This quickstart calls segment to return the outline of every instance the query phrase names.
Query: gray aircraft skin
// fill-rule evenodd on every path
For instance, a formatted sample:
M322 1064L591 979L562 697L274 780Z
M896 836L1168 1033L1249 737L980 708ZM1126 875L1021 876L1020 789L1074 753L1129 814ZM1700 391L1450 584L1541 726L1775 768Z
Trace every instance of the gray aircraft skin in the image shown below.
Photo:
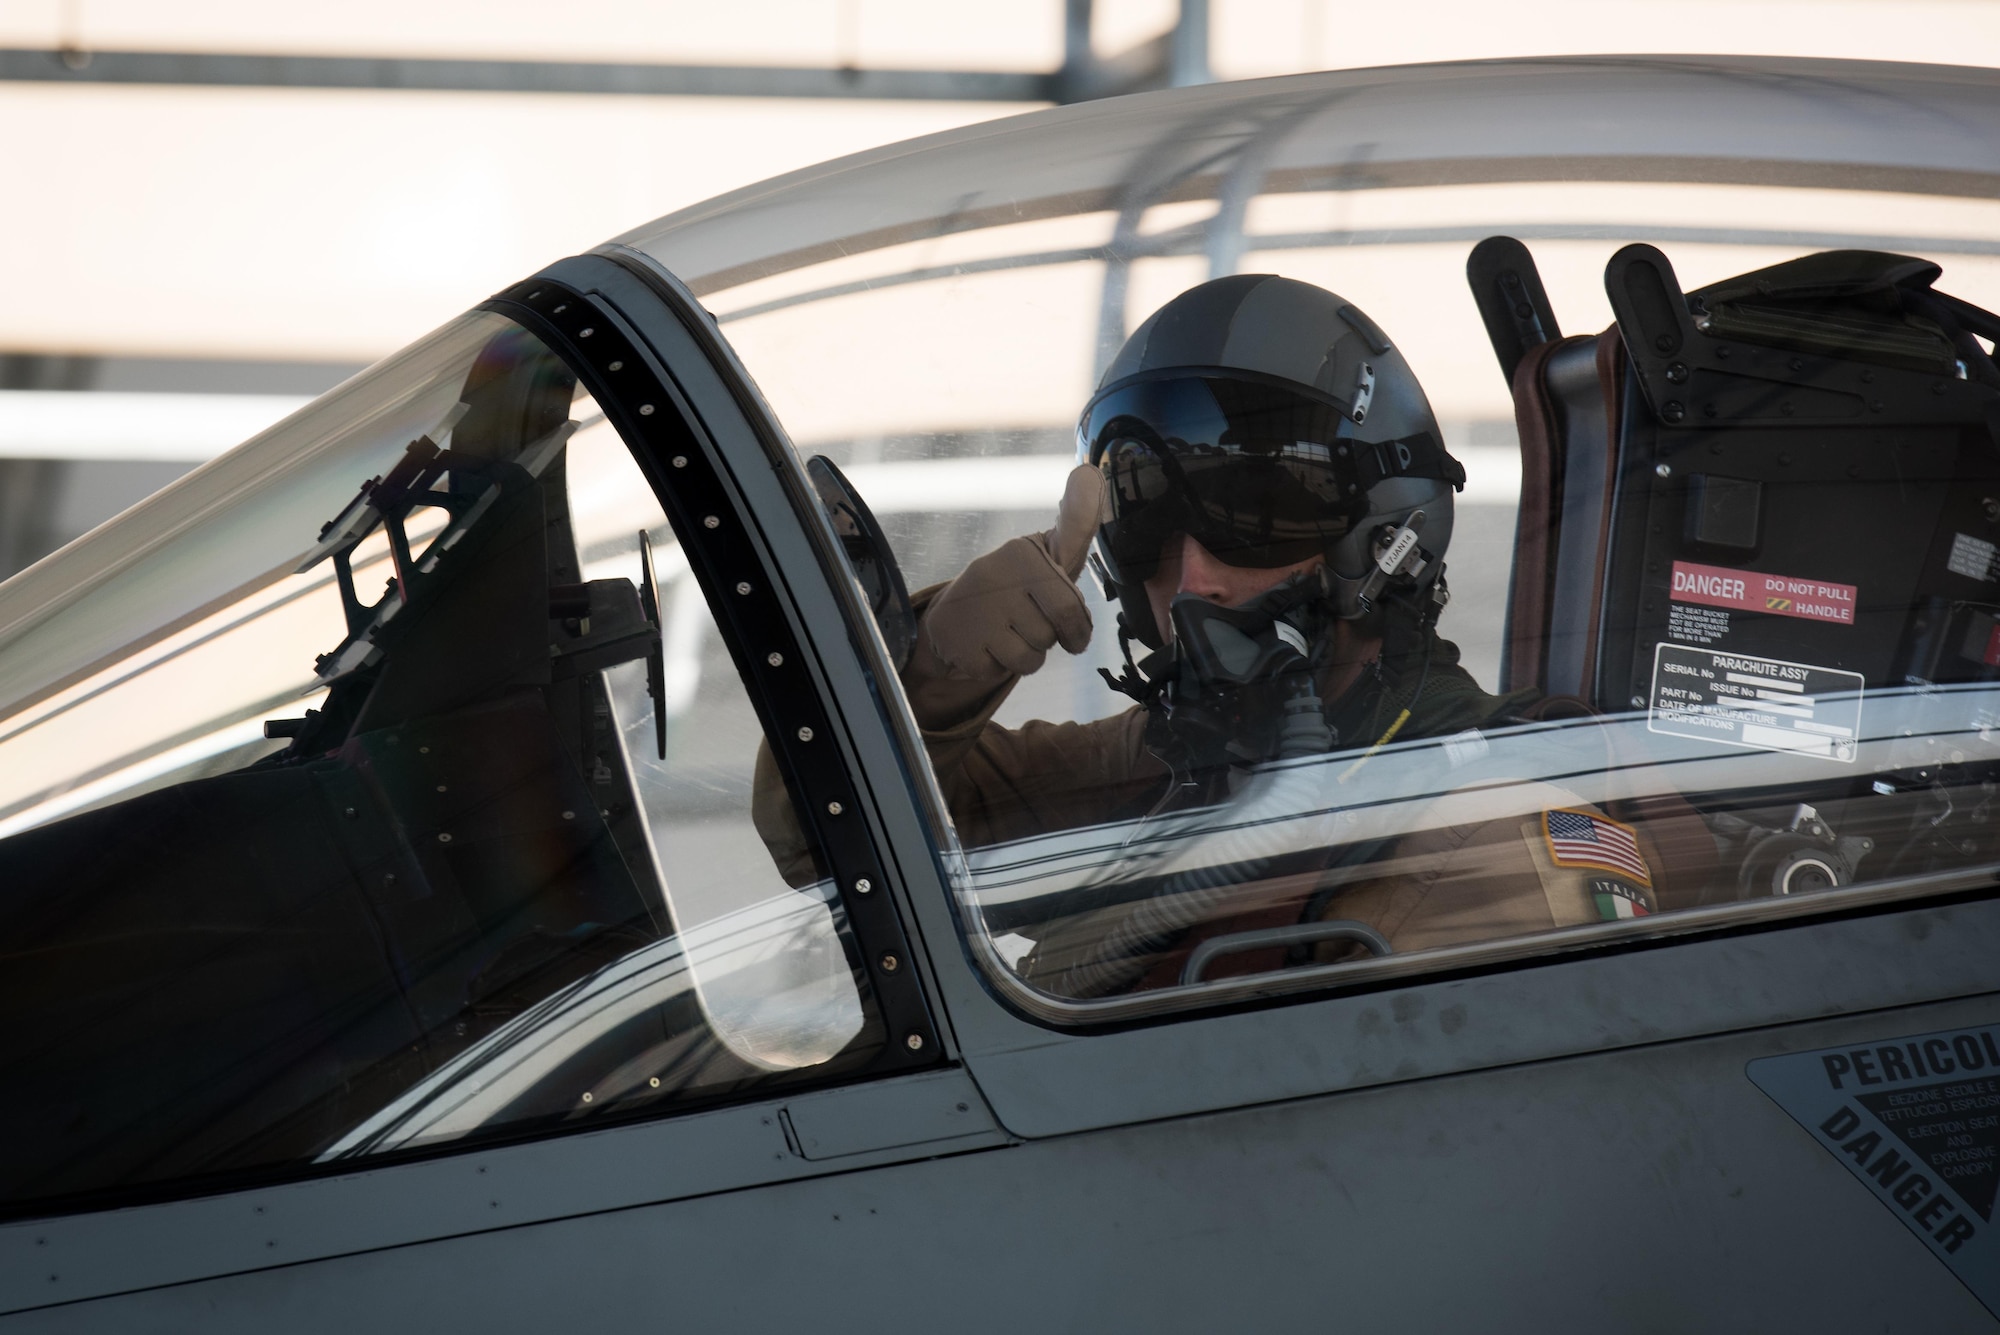
M1343 290L1430 366L1427 328L1489 348L1463 275L1474 243L1511 233L1543 260L1512 354L1590 319L1561 275L1568 246L1611 281L1631 369L1613 471L1602 414L1565 438L1597 442L1609 516L1634 487L1672 498L1705 454L1669 440L1717 363L1710 314L1646 301L1670 257L1720 278L1811 251L1892 251L1941 261L1940 289L1991 309L1978 265L2000 252L2000 73L1964 68L1731 57L1594 57L1341 72L1153 93L1030 114L860 154L719 197L556 264L0 587L0 937L25 984L5 990L7 1139L37 1147L0 1172L0 1307L7 1332L633 1329L875 1331L1483 1330L1974 1331L1999 1325L2000 915L1988 804L2000 775L2000 691L1979 608L2000 601L1995 462L1844 476L1934 497L1937 585L1907 538L1870 535L1836 499L1809 517L1772 463L1762 536L1737 542L1726 506L1688 519L1688 565L1809 575L1860 610L1761 612L1728 587L1700 604L1774 636L1743 654L1824 679L1738 746L1676 731L1660 665L1709 649L1678 633L1616 648L1617 610L1649 588L1608 517L1605 553L1526 571L1509 507L1493 530L1468 489L1449 560L1469 656L1490 609L1501 679L1589 700L1594 714L1378 747L1354 812L1306 803L1351 843L1488 819L1491 795L1521 775L1589 812L1685 793L1712 835L1785 842L1778 868L1720 855L1729 888L1641 916L1349 960L1307 955L1093 998L1035 985L1017 959L1039 930L1023 908L1102 891L1144 825L1157 870L1286 826L1243 808L960 848L870 602L805 457L832 454L879 513L913 587L1053 515L1070 444L1060 433L1131 324L1202 279L1275 267ZM631 943L467 1019L518 941L496 937L446 1003L419 978L396 987L411 1028L305 1101L251 1133L252 1084L290 975L328 998L338 944L305 945L259 972L146 974L223 860L175 882L133 949L104 921L38 949L63 897L126 894L89 865L142 821L157 866L212 821L255 864L243 902L283 897L312 862L443 888L440 846L512 848L504 825L592 825L652 915ZM568 494L546 512L550 620L478 667L621 735L554 780L547 812L446 805L533 730L489 713L478 763L400 788L385 748L459 745L447 708L501 708L464 683L395 672L507 618L476 591L522 548L491 538L522 501ZM158 711L195 697L167 660L256 677L251 632L324 592L334 632L200 716L102 715L128 749L63 767L68 727L136 681ZM1910 408L1785 406L1772 429L1865 432L1869 410L1924 450L1921 422L1984 423L1997 389L1961 361ZM727 883L772 875L745 815L762 738L818 851L803 878L729 900ZM402 584L372 607L333 587L418 503L440 509L434 545L383 554ZM972 471L894 472L951 457L1042 466L1043 500L945 499ZM742 705L673 706L676 617L708 617L704 684ZM1021 312L1074 371L976 359L981 337ZM1053 657L1020 709L1059 719L1105 661ZM321 818L266 817L247 785L310 782ZM1000 375L1067 408L953 410ZM374 931L407 980L404 906L373 899ZM586 908L522 935L582 940L617 910ZM1911 648L1921 598L1954 629L1945 650ZM1874 541L1898 591L1841 577ZM683 1046L597 1058L650 1024ZM1810 645L1879 632L1881 664ZM1433 370L1424 379L1457 450L1455 391ZM241 908L228 931L276 942L286 929ZM1623 215L1574 203L1585 186L1626 191ZM1345 784L1344 755L1278 782ZM1405 260L1455 283L1395 293ZM1813 540L1839 549L1820 570L1786 564ZM1519 590L1552 579L1539 632ZM647 825L658 792L697 814ZM209 1066L193 1047L256 1031ZM1097 648L1116 653L1109 606L1097 603Z

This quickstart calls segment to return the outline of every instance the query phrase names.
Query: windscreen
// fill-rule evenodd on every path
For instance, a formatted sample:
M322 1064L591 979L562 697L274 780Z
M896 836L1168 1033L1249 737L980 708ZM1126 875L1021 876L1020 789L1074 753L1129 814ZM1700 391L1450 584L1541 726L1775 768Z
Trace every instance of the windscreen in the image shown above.
M568 367L522 327L486 313L458 321L0 591L0 614L14 612L0 664L0 935L11 963L0 986L0 1065L23 1093L0 1119L0 1209L35 1212L311 1170L374 1155L595 1125L855 1069L880 1047L882 1026L812 836L797 832L782 870L755 835L750 804L762 730L728 644L645 472ZM68 597L48 597L43 579L68 576Z

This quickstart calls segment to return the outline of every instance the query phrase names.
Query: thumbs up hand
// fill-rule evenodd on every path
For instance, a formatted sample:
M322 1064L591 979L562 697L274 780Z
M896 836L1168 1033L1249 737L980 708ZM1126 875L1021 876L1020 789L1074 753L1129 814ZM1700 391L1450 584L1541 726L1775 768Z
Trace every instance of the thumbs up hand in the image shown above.
M1054 526L1044 533L1014 538L976 559L930 600L918 628L918 643L904 675L919 721L927 727L948 727L970 705L999 686L1040 669L1053 645L1078 654L1089 644L1092 628L1088 607L1076 584L1105 504L1105 482L1099 470L1081 464L1070 473Z

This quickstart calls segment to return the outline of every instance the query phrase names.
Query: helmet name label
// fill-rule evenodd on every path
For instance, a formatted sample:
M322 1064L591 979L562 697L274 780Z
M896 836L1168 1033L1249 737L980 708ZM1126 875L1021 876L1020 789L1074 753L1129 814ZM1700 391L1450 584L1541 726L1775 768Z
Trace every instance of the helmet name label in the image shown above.
M1387 575L1398 573L1418 542L1418 533L1411 527L1407 525L1399 529L1378 561L1379 566Z

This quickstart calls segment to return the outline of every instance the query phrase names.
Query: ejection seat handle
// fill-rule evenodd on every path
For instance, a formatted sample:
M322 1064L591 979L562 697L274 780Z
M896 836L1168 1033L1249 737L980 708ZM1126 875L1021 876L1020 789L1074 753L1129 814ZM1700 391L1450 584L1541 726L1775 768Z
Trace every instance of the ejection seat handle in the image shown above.
M1467 258L1466 277L1507 384L1511 392L1517 367L1530 348L1562 338L1561 332L1531 253L1523 243L1509 236L1492 236L1478 243Z
M1211 938L1200 943L1186 961L1179 981L1184 986L1199 982L1208 966L1218 957L1261 948L1307 944L1330 940L1347 940L1363 943L1374 957L1385 957L1392 953L1389 943L1375 928L1355 920L1330 920L1233 933Z

